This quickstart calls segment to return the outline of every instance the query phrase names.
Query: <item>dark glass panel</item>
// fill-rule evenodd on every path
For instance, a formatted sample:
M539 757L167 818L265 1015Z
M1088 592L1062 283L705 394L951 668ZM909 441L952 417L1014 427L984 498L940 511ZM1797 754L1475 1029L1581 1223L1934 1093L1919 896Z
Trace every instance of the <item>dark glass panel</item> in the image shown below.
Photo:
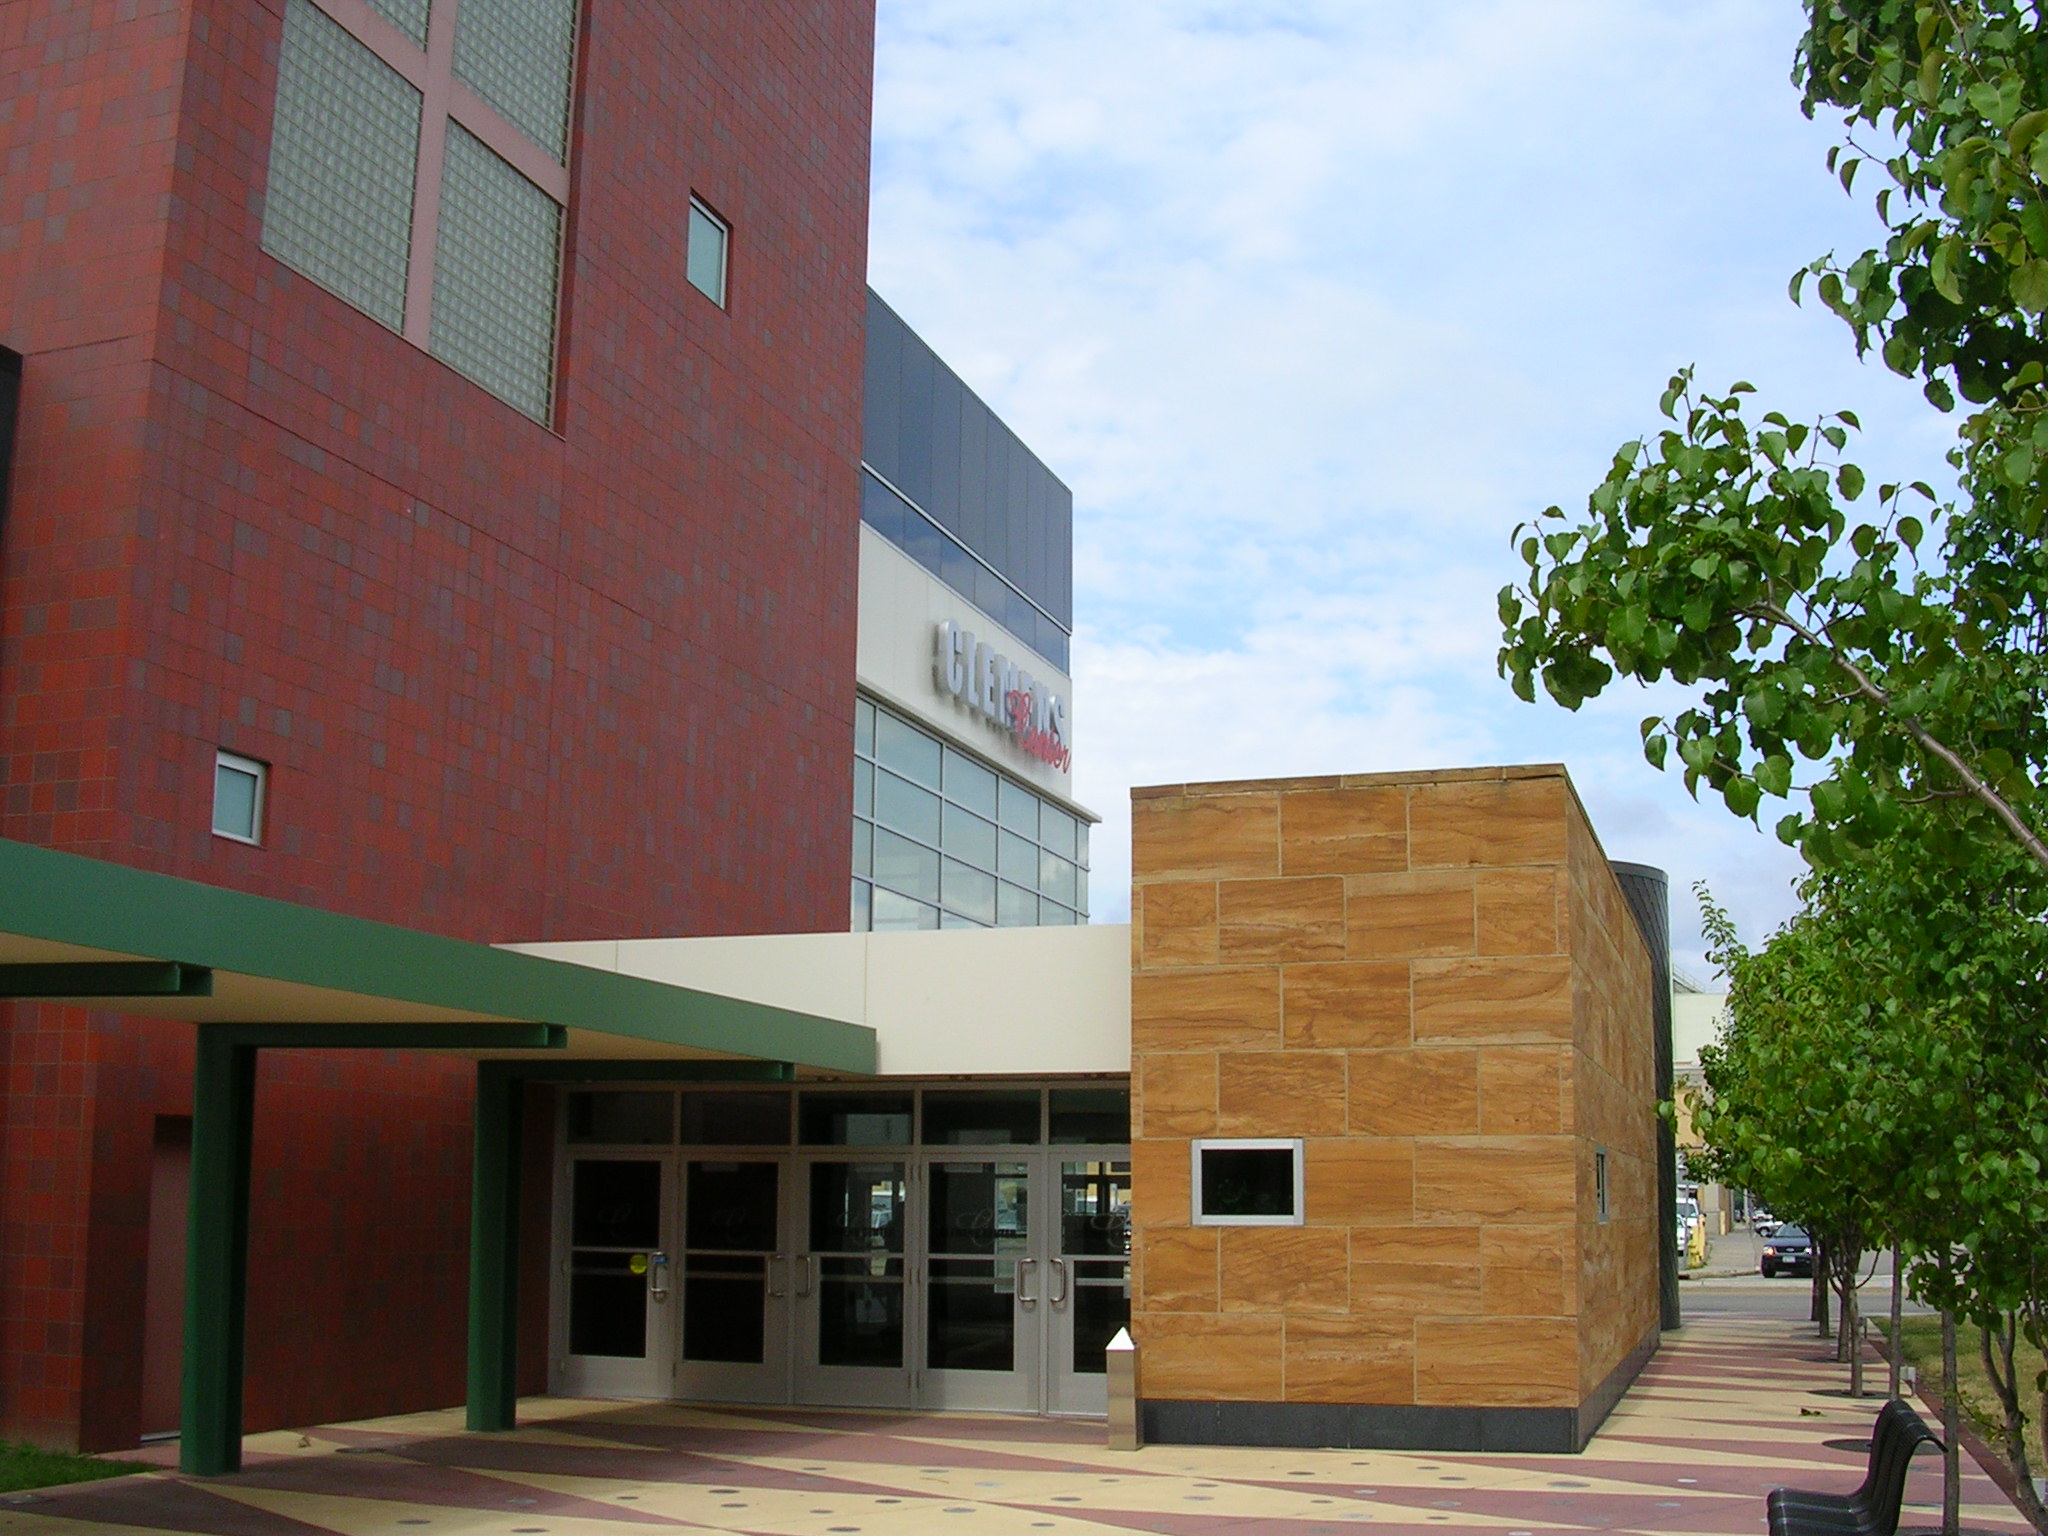
M1085 1144L1119 1146L1130 1142L1130 1095L1126 1088L1052 1088L1049 1097L1050 1140L1055 1144Z
M772 1163L693 1162L688 1165L686 1185L686 1248L734 1250L765 1254L777 1248L777 1202L778 1166Z
M932 455L934 396L939 366L933 353L912 334L906 336L901 367L900 423L895 471L890 477L913 501L937 514L938 509L932 506Z
M1016 1090L927 1090L923 1102L922 1141L929 1145L1035 1145L1040 1141L1039 1091L1035 1089Z
M571 1144L666 1145L673 1139L673 1094L666 1091L579 1091L568 1094L567 1115L567 1139Z
M1106 1347L1119 1328L1128 1327L1130 1308L1126 1267L1122 1264L1082 1263L1074 1265L1072 1308L1072 1370L1082 1374L1104 1374L1106 1370Z
M867 299L863 425L863 458L892 475L898 451L902 359L907 329L899 318L870 289Z
M901 1368L903 1364L903 1287L900 1281L837 1278L829 1275L820 1279L818 1292L819 1312L818 1364L830 1366Z
M1011 1289L999 1289L993 1280L941 1276L935 1272L927 1289L927 1368L942 1370L1010 1371L1015 1369L1015 1306Z
M660 1214L661 1164L649 1161L580 1160L575 1163L572 1184L572 1242L574 1246L652 1249L660 1247Z
M681 1097L681 1140L685 1145L784 1146L790 1142L790 1094L786 1091L684 1092Z
M1066 1255L1126 1255L1129 1251L1129 1225L1132 1182L1128 1162L1065 1162L1061 1168L1061 1254Z
M863 474L862 483L862 519L892 543L902 547L907 537L907 520L914 515L904 502L890 489L872 476ZM871 742L866 749L872 751Z
M1011 1255L1023 1252L1028 1234L1028 1170L1023 1164L946 1163L931 1165L929 1171L928 1246L933 1255Z
M819 1254L902 1254L905 1235L905 1186L903 1163L818 1163L811 1166L810 1214L810 1249Z
M1290 1149L1226 1149L1204 1148L1201 1152L1201 1211L1208 1216L1294 1216L1294 1152Z
M646 1276L630 1272L628 1254L576 1254L572 1255L569 1306L570 1353L578 1355L643 1358L646 1352Z
M683 1289L683 1358L691 1360L736 1363L761 1363L765 1361L765 1260L761 1258L692 1256L686 1261Z
M912 1139L912 1096L908 1092L847 1094L819 1092L802 1094L799 1103L800 1139L804 1145L841 1146L908 1145Z

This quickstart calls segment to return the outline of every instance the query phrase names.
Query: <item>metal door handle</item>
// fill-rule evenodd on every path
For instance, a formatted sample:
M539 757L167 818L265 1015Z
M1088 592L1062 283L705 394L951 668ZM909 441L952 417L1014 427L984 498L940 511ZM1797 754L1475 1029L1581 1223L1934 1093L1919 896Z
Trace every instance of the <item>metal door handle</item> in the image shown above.
M814 1292L817 1274L815 1255L805 1254L799 1256L798 1263L803 1266L800 1272L797 1293L798 1298L809 1298Z
M1019 1304L1026 1307L1036 1305L1039 1297L1027 1293L1026 1285L1037 1262L1034 1258L1024 1258L1017 1261L1016 1297Z
M649 1280L649 1293L652 1300L657 1303L665 1302L669 1293L667 1281L668 1257L664 1251L654 1251L649 1254L650 1275Z
M787 1255L777 1253L768 1255L766 1263L767 1283L767 1297L780 1300L786 1293L785 1289L777 1287L775 1281L777 1272L775 1266L786 1262Z
M1058 1285L1057 1293L1048 1298L1053 1306L1064 1305L1068 1298L1069 1290L1067 1266L1063 1259L1055 1257L1050 1260L1054 1279Z

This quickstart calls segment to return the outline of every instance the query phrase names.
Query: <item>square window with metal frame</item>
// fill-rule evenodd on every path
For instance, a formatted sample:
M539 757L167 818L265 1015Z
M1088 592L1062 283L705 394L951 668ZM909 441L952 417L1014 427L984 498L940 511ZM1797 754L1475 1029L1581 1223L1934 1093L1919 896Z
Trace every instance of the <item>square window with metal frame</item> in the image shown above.
M264 822L268 764L220 749L216 755L212 831L218 836L253 845L261 845Z
M1205 1139L1191 1141L1192 1224L1198 1225L1300 1225L1304 1223L1303 1148L1302 1139Z

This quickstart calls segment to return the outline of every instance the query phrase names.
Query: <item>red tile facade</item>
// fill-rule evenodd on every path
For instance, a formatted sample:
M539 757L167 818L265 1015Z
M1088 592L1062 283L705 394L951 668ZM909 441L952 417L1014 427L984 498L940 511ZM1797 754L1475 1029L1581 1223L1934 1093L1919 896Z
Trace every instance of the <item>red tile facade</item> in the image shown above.
M261 252L259 234L283 0L17 0L0 11L0 341L25 355L21 429L0 558L0 835L476 940L824 930L846 926L872 0L588 0L581 46L556 421L544 429ZM421 1408L461 1398L470 1093L467 1064L377 1055L268 1053L261 1068L252 1238L249 1427ZM0 1131L0 1433L103 1448L135 1441L153 1120L189 1111L189 1030L77 1009L0 1005L7 1073ZM264 848L211 836L212 762L220 746L273 765ZM685 209L694 190L734 226L729 310L684 282Z

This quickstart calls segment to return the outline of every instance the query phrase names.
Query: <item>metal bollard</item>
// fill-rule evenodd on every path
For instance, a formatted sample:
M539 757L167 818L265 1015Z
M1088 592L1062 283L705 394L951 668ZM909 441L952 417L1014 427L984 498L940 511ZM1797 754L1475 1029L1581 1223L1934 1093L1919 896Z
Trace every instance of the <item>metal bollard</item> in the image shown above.
M1108 1412L1107 1445L1109 1449L1135 1451L1142 1445L1138 1348L1126 1328L1120 1328L1106 1348Z

